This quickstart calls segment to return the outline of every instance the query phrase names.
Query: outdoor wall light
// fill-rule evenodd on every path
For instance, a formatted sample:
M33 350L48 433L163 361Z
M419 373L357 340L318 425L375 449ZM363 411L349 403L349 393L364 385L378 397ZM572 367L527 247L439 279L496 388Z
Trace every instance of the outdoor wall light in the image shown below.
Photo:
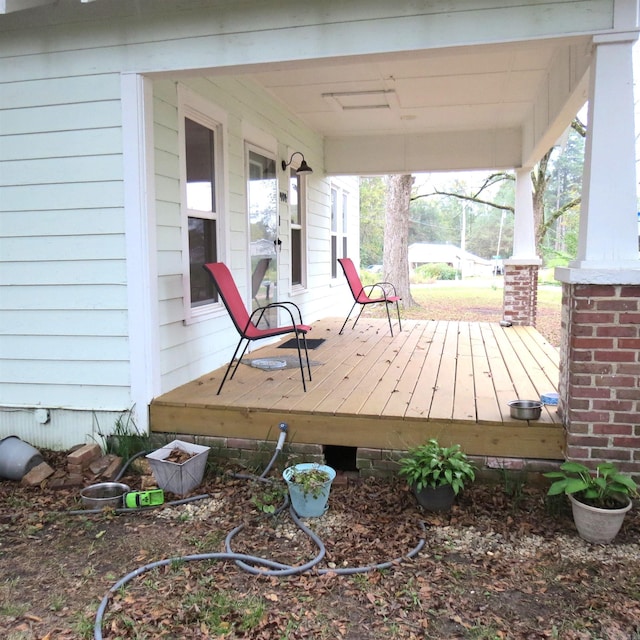
M296 169L296 174L308 174L313 173L312 168L307 164L303 154L300 152L294 152L291 156L288 163L282 159L282 169L285 170L292 162L294 156L299 155L302 157L302 160L297 170Z

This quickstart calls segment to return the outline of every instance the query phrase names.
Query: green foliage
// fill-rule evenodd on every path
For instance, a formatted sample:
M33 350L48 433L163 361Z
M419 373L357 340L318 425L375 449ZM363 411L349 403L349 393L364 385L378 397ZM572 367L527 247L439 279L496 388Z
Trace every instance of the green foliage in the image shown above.
M465 483L475 481L475 471L467 456L457 444L450 447L441 447L436 439L430 439L427 443L410 450L408 456L399 460L400 465L399 474L407 479L409 485L419 491L426 487L435 488L439 486L450 484L456 495L464 488Z
M445 263L431 263L427 264L421 265L415 269L413 280L416 283L420 283L431 282L435 280L455 280L459 275L459 271L450 265Z
M607 462L598 464L594 473L582 463L567 461L561 465L559 471L544 473L546 477L554 480L548 491L548 495L575 494L576 499L598 508L620 508L620 497L630 497L638 495L638 487L631 477L621 473L613 463Z
M320 494L323 487L330 479L329 473L317 466L307 469L298 469L294 467L288 479L291 482L302 487L303 493L306 496L310 494L313 498L317 498Z
M273 514L276 510L283 502L286 492L285 488L280 484L253 482L252 487L253 495L251 501L258 510L268 514Z
M381 264L383 260L384 230L385 200L385 179L381 177L372 177L360 179L360 260L362 265Z
M128 460L135 454L142 451L146 451L152 448L150 435L139 431L136 424L131 410L124 412L117 418L113 430L108 434L104 434L99 428L97 433L103 442L102 447L105 452L119 456L124 460Z

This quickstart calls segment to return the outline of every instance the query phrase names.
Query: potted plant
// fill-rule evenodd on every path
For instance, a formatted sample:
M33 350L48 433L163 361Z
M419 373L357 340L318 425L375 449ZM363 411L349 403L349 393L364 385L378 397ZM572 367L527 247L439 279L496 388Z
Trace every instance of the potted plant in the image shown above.
M313 463L300 463L284 469L283 476L287 484L292 505L297 514L302 517L318 517L326 512L331 484L336 475L335 470L330 466Z
M399 475L405 477L420 505L429 510L436 511L447 511L451 506L455 498L468 482L472 482L475 478L475 471L473 466L458 444L448 447L440 446L436 439L430 439L427 443L419 446L409 451L407 456L400 459Z
M626 513L632 506L631 497L638 495L636 483L628 476L620 472L612 462L605 462L597 465L594 472L581 463L568 461L560 466L559 470L546 473L543 475L554 480L548 491L548 495L567 494L571 502L573 518L580 537L589 542L604 544L610 543L620 530Z

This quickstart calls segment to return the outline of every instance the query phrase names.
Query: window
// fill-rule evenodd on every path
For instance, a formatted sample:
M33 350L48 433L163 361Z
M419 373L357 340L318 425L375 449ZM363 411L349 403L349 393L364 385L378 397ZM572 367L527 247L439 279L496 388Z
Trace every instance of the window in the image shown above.
M217 296L211 280L202 268L204 263L217 261L216 220L215 209L216 196L215 177L215 131L185 117L186 202L186 206L189 213L188 217L190 292L191 307L198 307L216 302Z
M181 157L182 165L182 199L185 278L184 295L186 320L208 313L218 301L217 293L209 276L202 268L203 263L220 261L221 220L220 213L222 200L220 190L222 166L222 125L208 113L209 104L188 94L188 100L198 103L198 109L190 104L181 103L181 137L183 144Z
M344 257L348 257L348 237L347 232L348 226L347 222L348 218L348 194L332 185L331 190L331 276L333 280L338 277L338 258Z
M289 196L290 226L291 256L291 283L293 287L305 287L305 256L304 229L305 207L306 201L304 189L304 181L302 176L297 174L295 169L290 169Z

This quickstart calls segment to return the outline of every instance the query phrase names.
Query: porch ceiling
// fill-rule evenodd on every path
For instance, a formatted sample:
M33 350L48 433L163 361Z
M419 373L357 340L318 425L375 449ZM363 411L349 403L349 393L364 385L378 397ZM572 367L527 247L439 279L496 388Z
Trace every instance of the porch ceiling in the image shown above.
M325 171L330 174L344 172L344 162L349 162L351 172L367 173L379 165L380 171L396 171L412 170L484 169L494 167L516 167L526 163L528 154L543 153L557 140L586 100L586 81L576 90L575 69L567 68L563 80L550 87L550 79L556 77L558 64L576 66L575 52L587 50L589 38L573 38L434 49L428 51L280 64L251 74L252 78L310 127L325 137L326 144ZM410 151L412 142L425 150L424 154ZM503 144L502 153L494 147ZM356 161L362 155L364 162Z

